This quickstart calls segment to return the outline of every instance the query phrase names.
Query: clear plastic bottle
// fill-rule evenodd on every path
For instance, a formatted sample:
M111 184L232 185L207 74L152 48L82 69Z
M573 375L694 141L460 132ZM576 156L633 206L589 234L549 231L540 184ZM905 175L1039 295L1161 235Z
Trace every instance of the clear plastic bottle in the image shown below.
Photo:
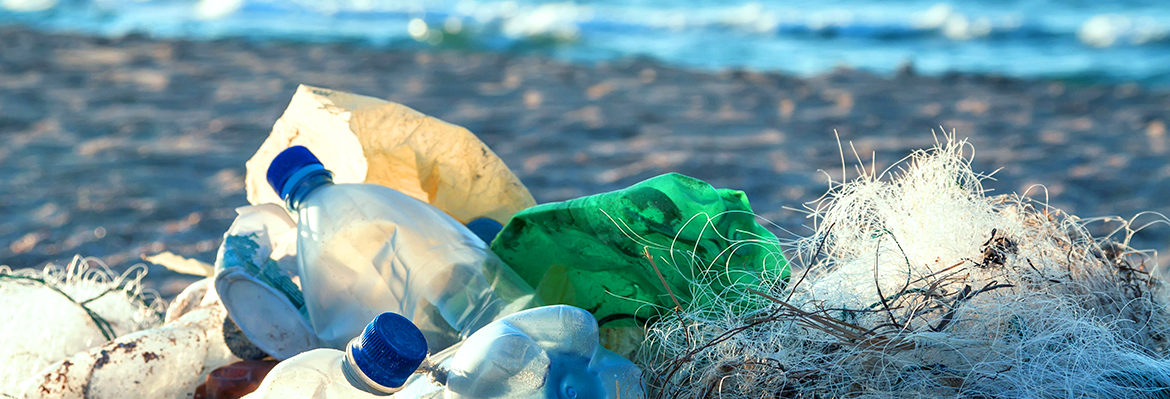
M429 356L415 374L408 379L403 389L394 394L394 398L411 399L438 398L457 399L486 398L511 399L637 399L645 397L643 377L640 369L631 362L599 345L597 321L590 313L582 309L565 305L555 305L526 310L503 318L486 326L464 341L442 352Z
M257 391L245 398L266 399L309 398L315 399L368 398L377 393L392 393L395 399L471 399L485 398L508 399L639 399L645 397L643 379L640 369L630 361L600 346L596 319L588 311L565 305L556 305L530 309L504 317L479 330L469 338L438 353L395 369L395 380L382 383L388 388L380 391L363 386L360 378L354 378L352 370L365 371L375 366L350 360L367 358L373 353L350 350L348 354L334 349L319 349L303 353L283 362L269 373ZM386 329L376 319L362 336L363 342L373 329ZM393 337L388 342L409 342L408 338ZM393 353L372 359L395 358ZM390 388L390 384L401 384L400 388Z
M285 150L274 159L268 170L268 182L285 200L287 208L298 215L298 272L311 325L323 346L340 350L351 337L361 333L366 321L383 312L399 313L411 320L423 333L432 352L437 352L470 335L493 320L536 305L531 287L489 250L484 242L455 219L435 207L387 187L370 184L334 184L330 173L307 148L298 146Z
M318 349L302 353L284 361L271 370L255 391L243 397L254 399L279 399L300 398L323 399L346 398L374 398L389 395L402 389L408 377L412 375L427 355L427 344L419 329L401 315L387 312L374 318L366 327L360 336L351 340L344 351L332 349Z

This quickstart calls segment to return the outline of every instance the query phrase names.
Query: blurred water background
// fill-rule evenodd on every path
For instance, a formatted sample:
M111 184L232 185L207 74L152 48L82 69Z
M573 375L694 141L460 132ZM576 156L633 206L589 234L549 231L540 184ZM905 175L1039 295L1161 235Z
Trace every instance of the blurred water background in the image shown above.
M537 0L500 1L484 0L391 1L377 0L0 0L0 25L16 23L47 31L65 31L110 36L138 33L161 38L214 39L224 38L345 43L390 48L426 49L432 48L541 54L570 61L592 62L644 55L673 65L703 69L742 68L812 75L843 65L888 75L911 63L919 73L938 74L952 71L1091 82L1131 82L1158 87L1170 86L1170 0L1091 1L1087 0L977 0L952 5L931 0L894 1L874 0L804 0L765 2L695 0L579 0L572 2Z

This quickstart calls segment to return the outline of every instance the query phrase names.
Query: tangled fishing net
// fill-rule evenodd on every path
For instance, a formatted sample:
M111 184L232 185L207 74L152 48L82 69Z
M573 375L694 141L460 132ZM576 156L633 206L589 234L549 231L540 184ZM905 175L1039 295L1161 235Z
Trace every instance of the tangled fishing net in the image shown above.
M1170 363L1166 349L1169 327L1164 283L1150 274L1156 267L1156 255L1128 247L1129 238L1143 227L1123 220L1117 230L1101 239L1090 236L1085 221L1019 195L987 196L980 183L985 178L970 169L969 144L949 136L933 150L917 152L880 175L869 170L855 181L833 185L828 194L810 208L816 234L788 243L786 256L801 267L788 283L769 275L763 288L731 287L703 307L667 313L650 328L637 360L648 376L652 397L712 398L917 397L1025 397L1170 398Z
M5 309L0 321L0 394L11 395L22 381L50 364L125 334L160 325L165 304L155 293L143 290L141 282L146 274L146 266L138 264L118 276L97 259L76 257L64 268L50 264L41 270L29 269L12 270L6 266L0 266L0 309Z

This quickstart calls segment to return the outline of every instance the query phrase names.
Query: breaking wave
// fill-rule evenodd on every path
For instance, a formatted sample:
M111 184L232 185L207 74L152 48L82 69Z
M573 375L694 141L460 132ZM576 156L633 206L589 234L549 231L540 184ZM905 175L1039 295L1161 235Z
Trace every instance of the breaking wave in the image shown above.
M114 36L137 32L154 36L211 39L228 37L356 43L407 48L443 47L495 51L544 51L553 56L579 62L643 55L686 66L709 68L743 67L815 74L841 64L887 72L910 60L923 72L966 71L1033 77L1058 76L1092 70L1117 80L1157 81L1169 79L1170 5L1155 1L1130 0L1121 6L1085 6L1057 0L991 4L988 0L964 3L961 7L942 3L912 1L894 5L874 0L835 0L774 5L754 2L716 5L702 0L654 0L630 2L603 0L575 2L472 0L449 1L305 0L0 0L0 24L13 22L53 31L63 30Z

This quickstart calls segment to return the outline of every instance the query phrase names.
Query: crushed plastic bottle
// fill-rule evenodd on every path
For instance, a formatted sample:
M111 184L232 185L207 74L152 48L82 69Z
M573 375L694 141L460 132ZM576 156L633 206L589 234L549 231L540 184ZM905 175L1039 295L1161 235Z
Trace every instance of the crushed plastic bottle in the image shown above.
M400 368L396 378L406 376L404 385L390 396L398 399L449 398L548 399L602 398L611 399L639 399L645 396L641 370L632 362L598 345L597 320L584 310L564 305L555 305L527 310L507 316L482 328L466 340L416 363ZM353 368L351 360L361 358L356 351L350 356L340 350L318 349L284 361L268 375L257 391L244 397L250 399L283 399L292 397L318 399L377 397L343 372L346 367ZM410 342L409 337L396 336L395 342ZM376 325L372 323L363 334L362 340Z
M427 353L427 343L418 328L401 315L388 312L379 315L369 322L360 336L351 340L344 351L333 349L319 349L303 353L282 362L272 370L257 389L244 398L261 399L311 398L317 399L381 397L401 390L405 382L423 361Z
M364 328L367 320L387 310L404 315L421 329L431 350L438 351L455 343L496 319L536 305L532 289L491 251L484 242L455 219L435 207L387 187L371 184L333 184L331 175L308 149L299 146L286 149L274 159L268 173L269 184L285 199L287 209L298 214L297 264L300 282L309 321L322 347L340 349Z
M637 399L646 396L641 370L631 362L599 345L597 321L588 311L565 305L553 305L527 310L503 318L485 327L457 346L429 357L421 368L394 397L406 399L427 398L572 399L578 398Z
M249 341L265 353L282 360L322 346L308 321L308 314L302 292L292 279L296 273L272 258L273 252L287 252L281 242L286 233L295 233L295 224L281 207L273 204L237 208L239 215L224 235L224 240L217 255L215 282L216 289L236 326Z

